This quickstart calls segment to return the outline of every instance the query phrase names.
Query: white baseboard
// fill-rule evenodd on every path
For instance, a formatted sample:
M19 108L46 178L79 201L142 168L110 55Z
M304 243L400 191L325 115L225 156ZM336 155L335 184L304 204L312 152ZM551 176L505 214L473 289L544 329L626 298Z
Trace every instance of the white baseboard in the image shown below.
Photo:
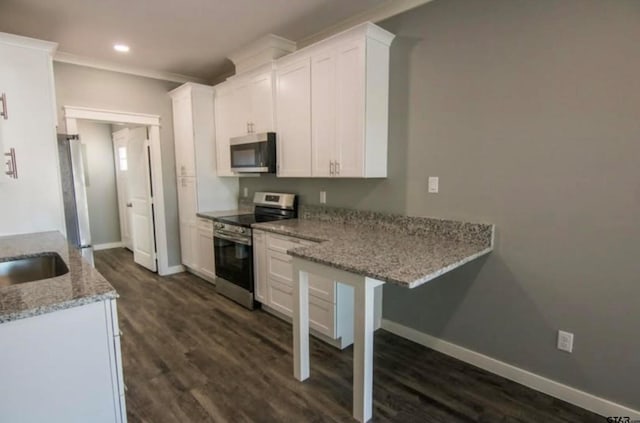
M92 246L93 250L96 251L109 249L118 248L123 248L124 246L123 242L114 242L110 243L96 244Z
M174 274L181 273L186 271L185 267L181 265L177 265L175 266L171 266L161 271L159 269L158 274L161 276L169 276Z
M401 324L383 318L382 328L389 332L480 368L538 391L562 400L605 417L612 416L624 416L633 419L640 419L640 411L610 401L530 372L482 354L432 336Z

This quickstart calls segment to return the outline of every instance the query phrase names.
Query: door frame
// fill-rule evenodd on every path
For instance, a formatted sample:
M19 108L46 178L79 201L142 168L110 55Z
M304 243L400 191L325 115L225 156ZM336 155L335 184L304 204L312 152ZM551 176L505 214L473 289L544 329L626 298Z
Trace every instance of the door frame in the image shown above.
M155 115L81 107L64 105L64 110L67 135L78 135L77 120L88 120L106 123L123 123L149 127L149 139L151 154L151 177L154 190L154 209L156 248L158 271L158 275L166 275L177 273L175 267L170 267L168 261L168 241L166 227L166 219L160 136L160 115Z

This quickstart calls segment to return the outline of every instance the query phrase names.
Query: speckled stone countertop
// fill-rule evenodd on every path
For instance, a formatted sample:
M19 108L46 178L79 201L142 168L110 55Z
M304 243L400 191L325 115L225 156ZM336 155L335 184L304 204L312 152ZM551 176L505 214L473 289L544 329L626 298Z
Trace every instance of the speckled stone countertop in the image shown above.
M60 255L70 270L67 274L57 277L30 282L7 286L0 286L0 323L34 316L104 300L118 297L114 288L85 260L81 256L79 251L69 245L64 237L58 232L44 232L32 234L0 237L0 262L5 261L9 258L30 256L46 252L54 252Z
M493 250L494 226L490 224L481 224L429 218L415 217L322 207L307 207L300 208L299 219L254 224L253 228L314 241L320 243L312 246L295 248L288 251L290 255L382 281L392 283L409 288L414 288L481 256L488 254Z

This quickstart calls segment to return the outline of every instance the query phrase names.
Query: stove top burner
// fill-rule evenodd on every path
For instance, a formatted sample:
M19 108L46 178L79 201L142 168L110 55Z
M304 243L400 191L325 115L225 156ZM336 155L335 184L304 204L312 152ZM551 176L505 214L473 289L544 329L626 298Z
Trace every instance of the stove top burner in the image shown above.
M286 217L281 216L275 216L256 214L245 214L243 215L237 215L218 217L216 220L223 223L232 224L250 228L253 223L269 222L271 221L280 220Z

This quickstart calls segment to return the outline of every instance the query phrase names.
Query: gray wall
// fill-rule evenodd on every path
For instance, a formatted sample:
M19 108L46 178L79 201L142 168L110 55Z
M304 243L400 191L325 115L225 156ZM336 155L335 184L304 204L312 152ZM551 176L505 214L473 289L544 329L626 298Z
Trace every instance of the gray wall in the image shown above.
M85 169L87 198L89 213L91 237L93 245L117 242L121 241L114 158L111 125L109 124L86 121L78 121L78 130L85 154Z
M277 180L273 177L241 180L242 188L298 191L304 202L317 203L318 189L328 189L328 204L489 222L497 224L497 248L488 258L466 266L413 291L385 286L384 317L591 393L640 409L638 378L640 374L640 259L640 164L640 2L633 0L602 1L598 0L439 0L398 16L381 24L398 35L393 45L391 71L390 178L381 181ZM558 328L576 333L573 355L558 351L554 346ZM427 194L427 176L440 176L440 194Z
M165 203L169 266L180 265L180 253L178 219L175 165L171 102L167 93L180 84L62 63L54 62L54 74L58 109L59 131L64 130L64 115L62 107L67 105L159 115L161 119L160 135Z

